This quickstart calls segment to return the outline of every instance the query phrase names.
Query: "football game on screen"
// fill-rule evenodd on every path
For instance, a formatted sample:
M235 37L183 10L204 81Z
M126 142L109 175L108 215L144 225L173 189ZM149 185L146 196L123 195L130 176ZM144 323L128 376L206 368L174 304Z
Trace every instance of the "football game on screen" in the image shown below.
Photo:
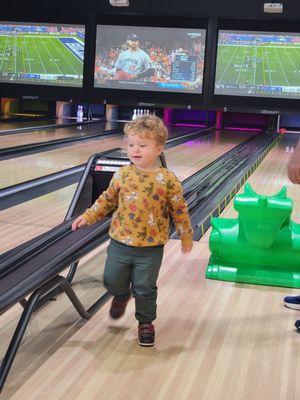
M82 86L83 74L84 48L85 31L83 26L75 25L23 23L2 22L0 25L0 82L36 84L60 86L71 86L78 87Z
M242 31L219 30L215 84L215 89L214 93L218 95L230 95L279 98L300 98L300 33L281 33Z

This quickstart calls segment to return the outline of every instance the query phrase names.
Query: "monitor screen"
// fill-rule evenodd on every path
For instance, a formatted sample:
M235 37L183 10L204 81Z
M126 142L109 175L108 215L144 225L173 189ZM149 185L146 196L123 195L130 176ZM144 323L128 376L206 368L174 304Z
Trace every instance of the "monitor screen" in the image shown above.
M142 90L182 93L202 93L202 86L206 31L202 29L175 28L98 25L97 32L94 83L94 87L105 88Z
M79 25L23 23L9 22L0 22L0 82L62 86L71 86L78 87L82 86L83 75L84 43L85 31L84 26Z
M229 95L295 99L300 97L300 33L278 33L246 31L238 31L220 30L218 36L217 57L214 93L218 95Z

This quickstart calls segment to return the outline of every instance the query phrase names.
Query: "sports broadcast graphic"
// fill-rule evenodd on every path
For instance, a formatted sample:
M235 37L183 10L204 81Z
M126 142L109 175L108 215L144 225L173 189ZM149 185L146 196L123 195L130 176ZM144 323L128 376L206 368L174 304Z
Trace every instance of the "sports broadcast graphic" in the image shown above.
M262 97L300 98L300 33L275 33L242 31L220 31L219 34L217 58L215 84L214 94Z
M94 86L104 88L144 90L191 93L202 93L202 86L206 31L202 29L189 29L175 28L141 27L98 25L97 30L96 57L95 61Z
M53 24L11 23L0 23L0 82L21 83L63 86L82 86L83 72L84 44L85 31L83 26L63 25Z

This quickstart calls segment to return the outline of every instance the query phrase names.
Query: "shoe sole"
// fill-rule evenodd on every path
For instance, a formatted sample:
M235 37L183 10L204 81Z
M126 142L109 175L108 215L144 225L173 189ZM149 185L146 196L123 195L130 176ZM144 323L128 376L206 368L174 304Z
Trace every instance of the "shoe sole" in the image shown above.
M119 319L125 315L125 311L123 314L116 316L110 314L112 313L109 313L110 318L115 320L118 319Z
M138 340L138 344L143 347L151 347L155 345L155 342L151 343L143 343L139 341Z
M300 311L300 304L293 304L284 302L285 307L296 310Z

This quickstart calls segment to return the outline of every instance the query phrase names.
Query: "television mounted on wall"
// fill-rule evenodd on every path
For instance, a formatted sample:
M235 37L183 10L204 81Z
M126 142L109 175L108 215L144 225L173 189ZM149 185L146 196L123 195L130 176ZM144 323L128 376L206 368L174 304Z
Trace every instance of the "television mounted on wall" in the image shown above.
M187 28L175 27L107 25L102 24L97 26L95 63L94 76L94 88L160 92L169 93L202 94L206 35L206 29Z
M38 85L44 85L62 87L82 87L83 83L84 49L85 45L85 26L77 24L20 22L0 22L0 83Z

